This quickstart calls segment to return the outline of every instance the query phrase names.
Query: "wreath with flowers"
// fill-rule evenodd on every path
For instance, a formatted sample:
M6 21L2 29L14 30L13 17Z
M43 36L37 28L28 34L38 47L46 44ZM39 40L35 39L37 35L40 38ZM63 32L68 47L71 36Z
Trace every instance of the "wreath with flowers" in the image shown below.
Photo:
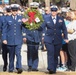
M25 27L30 30L35 30L39 28L43 22L43 18L41 13L40 15L40 12L36 9L28 9L28 10L24 12L24 17L28 16L27 17L27 18L25 22L24 23Z

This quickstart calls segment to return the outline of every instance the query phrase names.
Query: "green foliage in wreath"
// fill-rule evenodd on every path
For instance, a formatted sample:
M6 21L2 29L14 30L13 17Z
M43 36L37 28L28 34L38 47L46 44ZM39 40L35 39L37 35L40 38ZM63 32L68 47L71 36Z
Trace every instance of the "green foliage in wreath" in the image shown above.
M43 18L41 13L40 15L40 12L36 9L31 9L29 8L28 10L24 12L24 17L27 17L29 21L30 18L30 15L29 17L28 13L33 12L35 13L34 17L37 18L38 17L40 21L41 22L35 22L33 19L32 23L31 23L28 21L24 23L25 27L30 30L35 30L39 28L43 22ZM32 15L32 14L31 13L31 15Z

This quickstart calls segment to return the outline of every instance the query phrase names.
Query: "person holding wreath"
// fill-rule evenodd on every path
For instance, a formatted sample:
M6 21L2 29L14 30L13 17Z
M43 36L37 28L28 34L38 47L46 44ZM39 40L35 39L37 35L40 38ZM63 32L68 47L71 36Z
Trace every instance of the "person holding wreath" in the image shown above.
M25 38L24 40L27 44L27 57L28 67L28 71L38 71L38 60L39 62L38 53L39 44L41 40L40 36L41 38L41 30L38 29L42 23L43 22L42 15L39 13L38 8L39 4L34 2L32 3L30 3L30 7L25 13L24 15L25 17L27 13L28 18L24 19L26 18L22 19L22 20L25 26L26 35L25 33L26 40Z

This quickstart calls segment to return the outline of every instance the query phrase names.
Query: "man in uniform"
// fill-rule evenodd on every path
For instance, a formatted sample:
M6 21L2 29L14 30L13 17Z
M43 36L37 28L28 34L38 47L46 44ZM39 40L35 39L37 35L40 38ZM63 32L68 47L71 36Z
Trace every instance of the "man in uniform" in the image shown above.
M3 33L2 37L3 43L7 45L8 50L9 54L9 72L13 72L14 68L14 60L16 54L16 60L17 58L16 64L16 68L18 72L18 73L22 73L22 69L21 56L21 48L23 41L22 30L23 32L22 20L22 16L17 15L17 12L19 8L19 5L15 4L12 4L11 6L12 14L13 15L9 16L5 19L5 23L3 25L3 32L1 33Z
M7 69L8 61L7 57L8 53L7 45L2 43L2 57L4 62L3 71L5 72ZM3 31L3 24L5 21L5 17L6 19L9 15L10 17L11 9L9 5L5 7L6 14L5 14L2 16L0 22L1 20L1 24L2 26L1 27Z
M56 5L52 5L54 6L51 6L51 14L52 15L48 16L45 17L43 25L41 26L44 30L45 26L47 29L45 33L44 40L47 51L48 60L47 58L48 62L48 68L47 68L50 74L56 73L56 69L58 61L58 57L60 50L62 46L62 33L63 31L65 42L69 43L68 42L67 37L67 31L63 18L62 18L58 16L57 17L57 13L58 7Z
M25 35L26 39L25 41L27 42L27 57L28 67L28 71L38 71L38 65L39 59L38 54L39 44L41 40L40 38L41 36L41 31L40 31L36 29L32 30L26 29L26 37ZM35 5L34 3L30 3L31 10L35 8L37 11L38 6L35 2Z
M1 37L2 25L1 20L0 23L0 55L2 53L1 48L2 47L1 44ZM1 7L0 8L0 20L3 15L3 11Z

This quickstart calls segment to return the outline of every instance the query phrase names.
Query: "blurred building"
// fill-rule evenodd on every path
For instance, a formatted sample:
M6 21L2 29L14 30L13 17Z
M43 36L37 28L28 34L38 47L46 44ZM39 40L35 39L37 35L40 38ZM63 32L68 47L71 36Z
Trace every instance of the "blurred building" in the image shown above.
M70 7L72 10L76 10L76 0L70 0Z

